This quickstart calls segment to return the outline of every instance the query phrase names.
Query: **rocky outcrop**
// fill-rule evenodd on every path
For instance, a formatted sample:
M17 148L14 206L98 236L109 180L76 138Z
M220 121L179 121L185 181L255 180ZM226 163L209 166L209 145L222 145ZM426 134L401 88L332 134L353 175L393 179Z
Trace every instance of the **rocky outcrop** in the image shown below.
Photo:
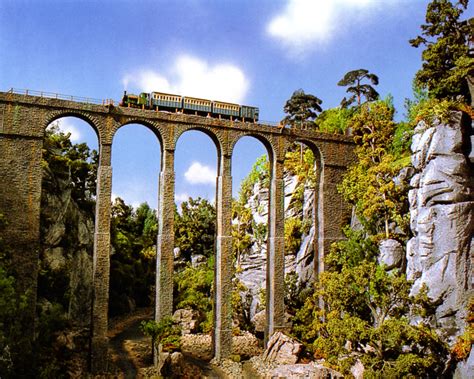
M90 312L92 296L92 258L94 234L94 215L91 207L81 207L74 201L71 190L72 186L70 176L66 173L60 177L47 168L43 171L43 186L41 210L41 220L42 250L40 254L42 273L48 273L44 281L54 281L58 293L62 291L69 295L63 299L67 302L66 310L69 320L78 325L87 325L90 321ZM49 293L42 293L40 284L39 296L45 296L48 300L57 301L59 299L49 299Z
M252 324L256 333L263 333L265 332L266 322L266 311L265 309L255 314L251 321ZM288 313L285 313L285 327L291 330L292 322L291 320L293 316Z
M246 293L242 294L243 301L247 306L248 318L251 319L264 308L260 302L260 295L266 284L266 255L267 251L266 240L266 232L253 234L251 247L248 253L243 255L240 262L240 270L237 274L238 278L247 289ZM297 272L300 285L304 286L314 280L314 246L315 230L312 226L308 233L302 236L301 246L298 251L285 255L285 274ZM285 188L285 218L292 217L301 217L305 219L311 219L314 205L314 191L308 189L304 191L303 208L295 207L295 194L299 181L298 177L285 172L284 178ZM262 186L262 182L257 182L254 186L251 195L248 200L247 205L251 211L254 223L260 226L262 230L266 230L268 215L268 189Z
M268 342L267 347L263 355L263 359L265 362L280 365L294 364L298 362L301 353L303 349L303 345L284 334L280 332L275 332L272 336Z
M212 336L208 334L186 334L181 337L181 352L194 358L202 360L209 360L213 357L212 346ZM259 344L259 340L250 333L245 332L241 335L232 337L232 354L246 359L253 356L256 356L262 353L262 349Z
M189 334L195 332L199 323L199 312L195 310L187 309L179 309L174 312L173 317L173 321L179 325L181 330L182 335Z
M387 270L390 270L396 268L401 268L403 261L405 251L402 245L399 241L392 239L385 239L387 240L382 240L379 246L379 252L378 263L384 265Z
M430 297L436 305L435 321L451 340L464 329L464 318L469 299L472 294L471 286L472 276L471 260L474 256L474 173L468 157L472 148L470 140L471 121L460 112L451 114L451 120L448 124L438 123L430 126L421 121L416 128L412 144L412 163L415 169L415 174L411 179L409 196L411 220L411 226L414 236L409 242L407 248L407 270L408 278L414 280L413 293L419 291L423 284L427 285Z

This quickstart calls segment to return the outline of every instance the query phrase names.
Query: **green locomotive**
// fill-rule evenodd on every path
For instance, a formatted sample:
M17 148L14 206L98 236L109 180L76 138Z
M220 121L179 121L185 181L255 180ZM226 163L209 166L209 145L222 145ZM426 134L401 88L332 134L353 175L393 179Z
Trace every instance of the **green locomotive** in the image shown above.
M143 92L138 95L132 94L128 94L125 90L120 106L177 113L193 114L208 117L223 118L232 120L236 120L258 122L259 112L258 107L248 106L218 101L214 101L203 99L157 92L145 93Z

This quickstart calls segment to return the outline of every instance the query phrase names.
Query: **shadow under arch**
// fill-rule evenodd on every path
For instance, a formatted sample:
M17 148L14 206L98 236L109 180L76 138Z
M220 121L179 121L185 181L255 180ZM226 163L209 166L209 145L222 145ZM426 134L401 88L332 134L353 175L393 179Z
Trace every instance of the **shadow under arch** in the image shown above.
M295 139L293 145L297 144L301 145L302 150L304 145L312 152L314 159L314 165L313 170L315 176L314 181L314 198L312 210L312 224L314 227L314 237L313 241L314 257L314 266L313 270L314 274L314 279L316 280L324 270L324 237L324 190L324 158L319 147L314 142L303 139Z

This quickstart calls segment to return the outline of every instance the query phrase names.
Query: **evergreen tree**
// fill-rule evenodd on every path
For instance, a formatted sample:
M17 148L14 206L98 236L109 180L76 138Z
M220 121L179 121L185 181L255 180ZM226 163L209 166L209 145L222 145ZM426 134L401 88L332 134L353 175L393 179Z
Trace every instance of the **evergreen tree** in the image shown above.
M293 93L290 99L286 103L284 107L284 111L287 115L282 121L282 125L288 125L291 127L296 127L302 129L307 129L309 126L314 125L314 121L318 115L322 110L321 106L322 102L319 98L310 94L306 94L301 88Z
M347 99L345 96L341 103L341 108L347 108L356 101L358 106L360 106L362 102L362 96L366 97L366 101L373 101L379 98L379 94L371 85L378 85L379 81L378 77L374 74L369 73L369 71L365 69L358 69L346 73L343 78L338 82L338 86L348 86L346 92L347 92L353 95ZM372 84L362 84L363 79L369 80Z
M448 0L434 0L427 6L426 19L426 24L421 25L422 35L410 40L410 44L417 48L423 45L427 48L422 52L423 65L416 75L416 85L429 90L430 96L440 99L445 98L454 99L461 94L467 102L472 101L472 92L474 84L474 54L472 45L474 36L474 18L467 20L460 20L461 15L467 8L468 0L461 0L454 4Z

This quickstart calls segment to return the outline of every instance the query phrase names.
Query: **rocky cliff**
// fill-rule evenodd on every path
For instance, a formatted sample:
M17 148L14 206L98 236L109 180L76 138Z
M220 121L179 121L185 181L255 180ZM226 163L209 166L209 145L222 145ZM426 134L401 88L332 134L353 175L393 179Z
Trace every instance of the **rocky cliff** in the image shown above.
M43 172L43 185L41 211L41 233L42 251L40 252L39 303L46 309L55 303L61 304L69 320L78 325L87 325L90 321L90 311L92 295L92 259L94 228L93 204L79 204L72 195L72 184L70 172L66 170L60 173L51 170L47 165Z
M244 301L249 309L247 310L251 319L264 308L261 303L261 292L265 289L266 281L266 255L267 251L266 238L266 229L268 214L268 188L262 186L262 182L258 181L254 185L246 206L250 208L256 229L262 229L263 233L254 233L251 237L251 245L247 254L243 254L240 264L240 270L237 274L238 279L243 283L248 290L243 295ZM303 220L311 220L314 202L314 191L310 190L298 176L285 171L284 177L285 187L285 218L293 217ZM295 251L286 252L285 259L285 274L292 273L298 273L298 286L304 286L314 279L314 251L313 244L315 233L313 226L307 231L303 231L301 238L301 246ZM302 205L297 199L299 186L304 186Z
M407 248L407 270L408 278L414 281L413 292L418 292L423 284L427 285L429 295L436 305L435 323L443 331L450 342L464 330L468 303L472 295L472 260L474 256L474 177L473 166L469 159L472 152L471 133L471 120L460 112L451 113L451 121L444 123L436 122L431 126L421 121L416 128L412 144L412 163L416 173L411 180L411 189L409 193L411 226L414 236L409 242Z

